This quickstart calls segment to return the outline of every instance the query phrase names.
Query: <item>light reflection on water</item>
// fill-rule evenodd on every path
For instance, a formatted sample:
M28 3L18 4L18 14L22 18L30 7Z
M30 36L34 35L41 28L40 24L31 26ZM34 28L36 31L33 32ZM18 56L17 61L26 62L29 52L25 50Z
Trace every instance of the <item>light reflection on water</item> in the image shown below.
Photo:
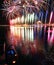
M22 53L25 54L29 54L31 50L33 52L31 53L36 52L36 50L41 49L39 48L44 49L40 47L43 47L43 43L42 32L42 28L39 28L30 26L24 27L10 26L10 32L11 36L10 34L11 45L12 44L16 47L16 51L19 47L20 48ZM29 49L30 48L32 49ZM30 50L30 51L29 52L29 50Z
M37 35L40 39L42 35L42 31L41 27L39 31L37 27L35 28L30 26L28 27L20 27L10 26L10 30L12 35L18 37L18 39L21 39L27 41L32 41L33 42Z
M29 54L29 53L31 50L33 54L33 51L36 52L36 50L43 50L45 48L46 49L48 47L47 44L49 45L47 41L47 38L48 34L47 36L48 32L47 33L48 29L47 27L44 31L44 27L34 27L30 26L24 27L20 26L22 27L16 26L10 26L10 35L8 40L10 44L14 45L14 46L16 49L16 51L19 47L24 55L25 52L25 54ZM54 27L53 29L52 33L54 31ZM47 30L46 31L46 29L47 29ZM29 49L30 48L32 49ZM30 50L30 51L29 52L29 50Z

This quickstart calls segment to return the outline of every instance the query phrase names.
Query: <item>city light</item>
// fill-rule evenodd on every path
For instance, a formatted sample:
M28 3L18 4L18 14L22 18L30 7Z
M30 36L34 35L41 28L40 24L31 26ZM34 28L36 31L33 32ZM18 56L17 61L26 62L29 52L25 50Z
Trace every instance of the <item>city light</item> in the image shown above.
M15 62L17 61L13 61L13 64L17 63Z

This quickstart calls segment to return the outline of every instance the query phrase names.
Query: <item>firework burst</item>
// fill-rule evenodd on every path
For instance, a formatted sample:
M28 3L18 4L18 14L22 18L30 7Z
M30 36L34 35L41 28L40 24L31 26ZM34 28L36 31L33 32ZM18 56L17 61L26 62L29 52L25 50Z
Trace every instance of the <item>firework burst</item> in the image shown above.
M41 8L42 6L43 8L43 3L47 4L46 3L46 1L44 0L5 0L3 6L5 8L1 9L5 12L6 17L10 19L15 18L17 16L21 15L22 10L26 8L31 8L31 10L32 12L34 8L35 9L40 10ZM29 9L25 10L28 11L28 10Z
M2 3L5 3L3 5L3 9L2 9L7 18L9 19L16 18L14 17L19 15L20 8L20 5L18 5L19 3L18 4L19 0L13 1L15 0L6 0Z

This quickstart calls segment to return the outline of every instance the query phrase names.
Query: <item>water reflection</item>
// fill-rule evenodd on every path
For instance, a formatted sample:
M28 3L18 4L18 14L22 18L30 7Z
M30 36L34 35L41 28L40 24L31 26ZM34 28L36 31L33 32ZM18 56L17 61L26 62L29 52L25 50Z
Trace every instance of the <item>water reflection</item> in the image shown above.
M16 37L18 37L18 39L22 39L24 41L34 41L34 28L30 26L31 27L20 27L10 26L10 30L12 35Z
M22 25L12 26L12 25L10 25L10 35L9 36L8 43L13 45L16 49L18 51L19 48L21 50L22 54L29 54L31 52L31 53L35 53L36 51L38 51L38 50L43 50L44 49L46 50L48 49L49 44L50 46L54 44L52 42L50 43L50 41L53 41L54 38L53 37L54 37L54 33L53 33L54 32L54 28L52 27L52 30L51 30L51 26L49 30L49 27L45 27L40 25L40 24L37 24L38 25L34 24L34 26L31 25L25 25L23 24L23 26ZM50 41L47 40L50 39ZM52 31L50 32L50 30ZM51 36L49 37L49 36ZM53 38L53 39L52 38Z

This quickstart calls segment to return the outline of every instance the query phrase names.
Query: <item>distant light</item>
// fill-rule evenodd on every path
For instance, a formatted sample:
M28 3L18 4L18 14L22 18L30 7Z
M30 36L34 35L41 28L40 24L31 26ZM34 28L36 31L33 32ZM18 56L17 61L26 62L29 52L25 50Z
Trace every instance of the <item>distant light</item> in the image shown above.
M22 6L25 7L25 5Z
M42 28L42 21L37 21L37 26L40 27L40 24Z
M14 55L17 56L17 54Z
M19 4L21 4L21 1L19 1Z
M36 6L38 3L36 0L35 2Z
M13 64L17 63L15 62L17 61L13 61Z
M37 24L41 24L43 22L41 21L37 21Z

